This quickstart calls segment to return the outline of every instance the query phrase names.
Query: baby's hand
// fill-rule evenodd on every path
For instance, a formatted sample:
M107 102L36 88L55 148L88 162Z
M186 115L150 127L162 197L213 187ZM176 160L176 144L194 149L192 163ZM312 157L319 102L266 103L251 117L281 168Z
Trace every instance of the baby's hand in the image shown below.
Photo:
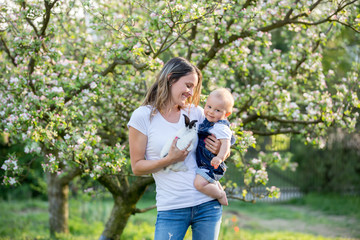
M211 166L215 167L213 168L216 169L218 168L222 161L222 159L216 156L217 157L214 157L211 161Z

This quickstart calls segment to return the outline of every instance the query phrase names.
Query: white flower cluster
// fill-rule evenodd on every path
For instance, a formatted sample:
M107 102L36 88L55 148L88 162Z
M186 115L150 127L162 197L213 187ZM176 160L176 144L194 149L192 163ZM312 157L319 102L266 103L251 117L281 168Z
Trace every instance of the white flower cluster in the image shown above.
M6 160L5 161L1 168L2 169L6 171L9 170L16 170L18 169L17 160L14 156L10 156L10 158Z
M21 168L19 168L18 164L18 160L15 155L10 155L8 159L4 161L3 165L1 167L5 172L5 176L4 176L2 184L5 185L14 185L18 182L15 176L19 175L21 172Z

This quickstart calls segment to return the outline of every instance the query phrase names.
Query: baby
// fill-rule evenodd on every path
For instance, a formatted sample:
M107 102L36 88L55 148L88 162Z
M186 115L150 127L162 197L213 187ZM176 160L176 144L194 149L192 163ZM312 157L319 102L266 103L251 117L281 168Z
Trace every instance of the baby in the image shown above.
M211 92L207 99L206 106L205 104L204 112L206 119L199 126L198 133L199 139L198 146L196 150L196 159L198 167L194 183L195 188L199 191L211 197L218 199L219 203L223 205L228 205L227 195L218 181L224 174L227 168L224 161L230 152L230 147L235 141L235 140L229 127L230 123L226 119L232 112L234 101L232 94L226 88L221 88ZM205 148L205 144L204 139L213 133L221 143L220 149L217 155L215 155Z

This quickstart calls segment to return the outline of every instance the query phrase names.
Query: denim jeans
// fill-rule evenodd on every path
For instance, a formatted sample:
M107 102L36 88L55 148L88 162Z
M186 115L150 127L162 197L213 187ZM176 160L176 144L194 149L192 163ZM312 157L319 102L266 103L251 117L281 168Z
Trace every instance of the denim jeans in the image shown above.
M158 212L155 231L155 240L183 240L189 226L192 228L192 240L214 240L218 239L222 215L222 207L216 199L193 207L184 208Z

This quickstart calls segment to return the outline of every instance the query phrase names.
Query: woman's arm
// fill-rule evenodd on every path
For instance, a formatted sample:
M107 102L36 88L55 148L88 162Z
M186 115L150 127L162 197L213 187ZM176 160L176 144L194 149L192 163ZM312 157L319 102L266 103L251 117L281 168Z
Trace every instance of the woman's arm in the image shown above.
M156 160L152 160L150 161L145 159L145 154L147 143L147 136L142 133L134 128L129 126L129 141L130 153L131 165L133 173L138 176L152 173L156 172L173 163L181 161L184 161L188 153L186 150L179 150L176 146L177 139L174 140L167 156L163 158Z

